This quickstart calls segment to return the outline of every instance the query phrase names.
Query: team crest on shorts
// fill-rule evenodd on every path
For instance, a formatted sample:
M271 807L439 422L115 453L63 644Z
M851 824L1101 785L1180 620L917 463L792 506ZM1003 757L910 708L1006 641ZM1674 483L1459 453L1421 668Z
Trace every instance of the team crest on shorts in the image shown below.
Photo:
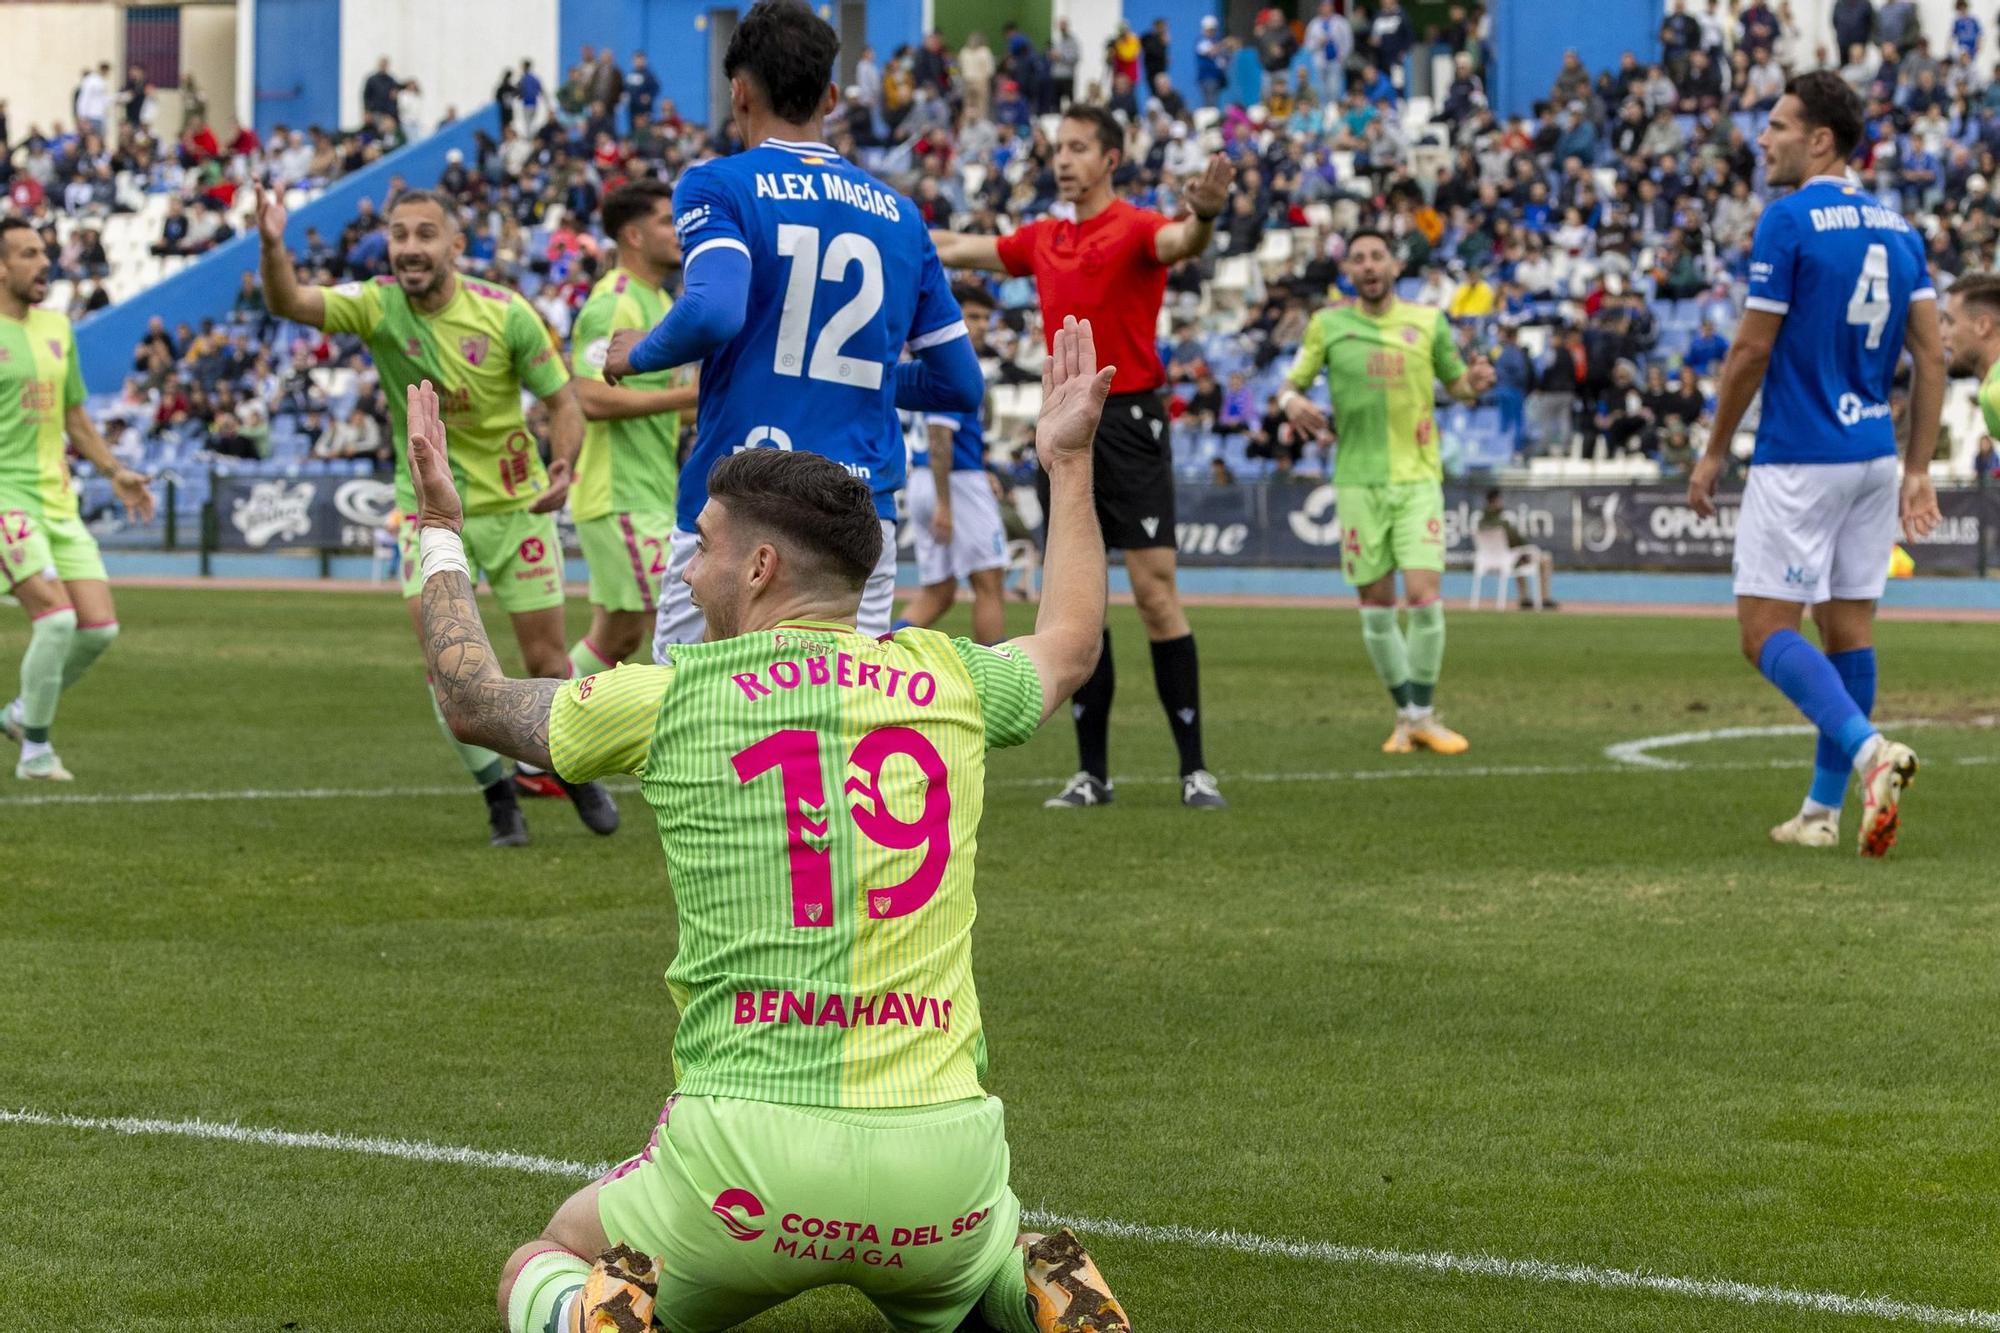
M738 1188L729 1188L718 1194L712 1205L712 1210L730 1236L740 1242L754 1241L764 1233L762 1228L752 1227L736 1216L736 1210L740 1208L746 1218L754 1220L765 1215L765 1208L759 1199L750 1191Z
M539 538L531 537L522 541L519 551L521 558L525 561L531 563L539 563L544 559L546 552L545 544Z
M482 365L488 353L490 341L486 334L461 338L459 346L464 360L474 367Z

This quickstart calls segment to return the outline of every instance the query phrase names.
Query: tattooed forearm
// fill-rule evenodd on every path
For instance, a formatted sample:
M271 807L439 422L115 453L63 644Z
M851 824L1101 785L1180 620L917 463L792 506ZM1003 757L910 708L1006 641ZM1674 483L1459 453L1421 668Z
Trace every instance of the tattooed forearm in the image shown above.
M492 749L542 768L550 767L548 725L550 706L563 681L552 679L513 680L504 675L479 616L471 584L464 574L446 570L425 581L420 598L423 642L427 661L445 719L460 740Z

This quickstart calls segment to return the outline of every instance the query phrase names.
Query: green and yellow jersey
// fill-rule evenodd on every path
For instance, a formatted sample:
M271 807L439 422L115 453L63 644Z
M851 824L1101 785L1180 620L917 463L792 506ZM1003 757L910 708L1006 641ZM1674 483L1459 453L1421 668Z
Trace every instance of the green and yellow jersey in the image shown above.
M64 420L68 410L86 399L73 331L64 314L32 307L23 321L0 316L0 510L22 510L37 518L77 518L78 505L66 459Z
M573 519L581 522L615 513L674 512L678 486L679 413L664 413L644 417L589 422L569 499ZM572 330L574 371L578 378L602 381L611 334L623 329L649 331L665 318L672 302L659 290L620 267L597 281ZM620 383L637 390L663 390L674 386L678 372L672 369L629 377Z
M1439 309L1395 301L1379 319L1363 313L1358 301L1336 305L1314 314L1287 378L1294 388L1306 392L1324 368L1327 377L1338 443L1333 484L1341 486L1443 481L1433 406L1435 380L1451 384L1466 372L1446 317Z
M1014 647L990 648L914 628L877 641L838 624L797 622L715 643L673 647L670 665L623 667L567 683L552 704L548 734L555 771L571 782L634 773L656 814L679 919L679 950L665 977L682 1019L672 1045L678 1093L850 1108L926 1106L980 1095L987 1060L971 966L974 867L987 749L1023 744L1039 726L1043 695L1034 665Z
M2000 441L2000 361L1996 361L1984 377L1977 394L1986 434Z
M406 513L417 506L407 470L406 397L408 387L428 378L437 389L452 470L468 517L528 509L547 485L547 475L522 411L522 387L545 399L561 389L569 377L543 323L524 297L509 289L460 277L453 299L439 312L427 315L413 308L399 284L389 276L323 289L326 332L359 334L368 345L386 392L396 446L396 499Z

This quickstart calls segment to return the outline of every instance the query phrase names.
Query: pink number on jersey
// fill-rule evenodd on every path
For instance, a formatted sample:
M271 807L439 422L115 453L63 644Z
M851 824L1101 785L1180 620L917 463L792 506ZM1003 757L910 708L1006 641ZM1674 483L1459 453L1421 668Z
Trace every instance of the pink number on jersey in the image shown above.
M909 915L925 906L940 886L951 854L949 819L951 805L947 766L931 742L918 731L905 727L886 727L871 732L854 748L849 765L862 771L861 777L849 777L845 785L854 821L863 835L879 845L899 852L923 848L925 856L912 874L896 885L865 891L869 918L878 919ZM925 779L924 807L914 822L904 822L890 813L880 791L882 768L896 754L913 758Z
M827 927L833 923L833 886L830 855L831 833L816 732L802 730L779 731L734 756L733 762L740 783L747 784L773 768L779 769L785 802L794 927Z

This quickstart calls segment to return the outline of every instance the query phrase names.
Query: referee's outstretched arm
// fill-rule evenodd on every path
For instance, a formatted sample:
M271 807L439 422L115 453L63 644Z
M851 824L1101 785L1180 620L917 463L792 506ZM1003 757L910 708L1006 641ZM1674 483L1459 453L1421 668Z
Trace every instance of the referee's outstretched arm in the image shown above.
M1034 634L1013 642L1035 665L1043 688L1043 722L1093 674L1102 647L1106 597L1106 557L1093 494L1092 448L1115 368L1098 368L1090 323L1069 317L1057 332L1043 370L1043 402L1036 428L1036 451L1051 483L1043 591Z
M1009 272L999 256L997 236L958 233L942 230L932 230L930 235L944 267L984 270L999 273Z

